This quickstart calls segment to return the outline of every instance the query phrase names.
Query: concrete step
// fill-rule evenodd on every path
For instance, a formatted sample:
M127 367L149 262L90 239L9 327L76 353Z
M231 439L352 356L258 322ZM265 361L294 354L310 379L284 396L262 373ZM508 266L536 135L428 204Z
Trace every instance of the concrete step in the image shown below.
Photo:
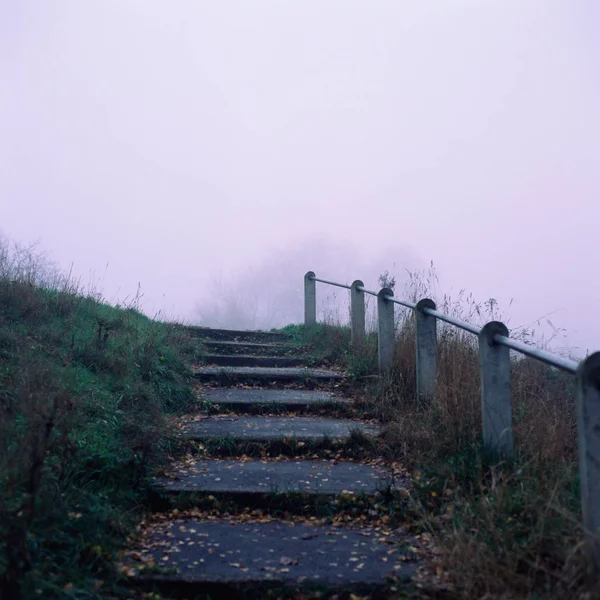
M185 329L190 333L202 339L220 341L240 341L258 343L284 343L289 340L289 336L278 332L251 331L243 330L233 330L217 329L194 326L189 326Z
M223 354L227 355L238 354L242 354L258 356L294 356L309 350L306 346L295 345L291 344L271 343L235 342L228 341L204 341L203 346L208 350L215 354Z
M215 416L201 419L184 425L183 434L187 439L202 440L227 437L238 440L259 441L269 441L286 438L290 438L300 441L313 441L327 438L338 441L348 440L352 431L356 431L366 435L375 436L381 431L378 427L360 422L346 419L333 419L313 417L228 417Z
M348 407L352 405L350 401L339 397L330 392L311 390L280 390L221 388L211 388L199 392L200 397L225 408L251 408L259 406L273 406L291 410L313 406L329 406L334 407L339 406Z
M357 594L367 593L369 597L389 597L386 590L415 576L423 563L415 551L418 546L417 540L398 531L389 532L367 527L348 529L333 526L279 521L241 523L226 519L216 521L183 518L152 524L142 537L141 544L128 560L135 567L145 563L176 570L175 573L138 576L139 580L148 584L158 584L164 592L176 593L178 597L192 598L210 588L216 597L233 598L236 590L243 593L264 590L265 595L275 585L295 590L310 589L316 585L335 586L337 592Z
M301 357L288 357L241 355L224 355L212 354L203 356L203 359L206 364L219 366L248 367L262 367L273 368L306 366L308 359Z
M192 493L215 494L219 493L249 495L257 494L261 495L273 493L282 494L293 492L307 495L334 496L343 492L373 494L390 486L403 488L405 482L394 482L390 470L359 463L322 460L284 460L280 461L254 460L239 460L200 459L177 464L173 468L172 477L160 478L157 482L166 493Z
M194 377L200 380L218 380L224 378L233 381L264 381L268 382L279 381L296 381L300 382L304 380L309 379L325 382L339 380L343 379L344 374L338 371L320 369L298 368L277 368L255 367L197 367L193 369Z

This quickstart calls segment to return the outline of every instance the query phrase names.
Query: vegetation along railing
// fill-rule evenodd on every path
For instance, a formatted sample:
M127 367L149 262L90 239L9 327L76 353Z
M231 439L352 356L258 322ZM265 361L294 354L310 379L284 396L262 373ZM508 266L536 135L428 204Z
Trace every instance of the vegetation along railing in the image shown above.
M600 564L600 352L596 352L577 363L510 338L507 326L500 321L492 321L480 328L438 311L433 300L426 298L414 303L395 298L390 288L383 288L377 292L366 289L359 279L348 285L317 278L311 270L305 276L305 327L316 325L316 282L350 290L351 343L361 342L365 335L365 294L377 297L378 338L378 361L380 374L384 374L391 369L396 335L395 331L394 304L413 309L416 321L416 365L417 401L426 401L434 396L437 376L437 320L443 321L478 336L480 368L483 444L509 459L513 454L512 409L510 389L510 349L570 373L576 377L576 404L578 431L579 465L583 524L596 560Z

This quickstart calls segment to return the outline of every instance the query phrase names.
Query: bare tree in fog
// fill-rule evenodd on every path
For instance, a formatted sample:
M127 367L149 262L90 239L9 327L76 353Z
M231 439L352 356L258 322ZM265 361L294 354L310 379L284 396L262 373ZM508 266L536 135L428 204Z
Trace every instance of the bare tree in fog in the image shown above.
M364 258L354 247L321 239L307 242L301 246L275 253L259 266L251 267L226 277L222 275L215 279L211 288L197 304L197 323L204 326L246 329L267 329L303 321L303 278L306 271L313 270L319 276L348 284L360 277L367 285L376 286L383 272L388 282L395 282L397 277L406 275L404 269L414 267L416 262L404 249L382 252L378 258ZM344 289L318 285L317 296L319 318L344 322L348 320L349 293ZM397 264L401 264L400 274L387 270L389 264L395 269Z

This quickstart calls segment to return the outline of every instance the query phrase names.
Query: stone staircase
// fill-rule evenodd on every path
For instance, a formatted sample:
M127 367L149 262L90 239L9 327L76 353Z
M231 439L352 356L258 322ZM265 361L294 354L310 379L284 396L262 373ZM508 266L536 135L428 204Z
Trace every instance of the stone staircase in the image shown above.
M149 516L129 558L141 584L159 587L169 598L304 597L284 594L330 593L343 595L367 593L369 597L392 597L399 589L406 590L421 564L414 547L417 542L400 529L386 526L377 510L377 498L402 491L408 483L379 458L363 450L375 445L380 426L358 417L352 403L339 393L345 374L320 366L304 347L291 343L283 334L193 328L207 352L204 363L194 368L202 410L179 420L180 434L196 450L172 465L170 471L156 481L163 511Z

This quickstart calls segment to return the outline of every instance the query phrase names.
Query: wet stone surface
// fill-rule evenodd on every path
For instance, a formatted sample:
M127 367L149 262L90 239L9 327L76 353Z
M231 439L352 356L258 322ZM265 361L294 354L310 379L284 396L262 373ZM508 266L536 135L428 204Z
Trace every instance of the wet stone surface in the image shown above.
M235 367L212 367L195 367L193 370L195 376L200 379L213 379L221 377L228 377L232 379L243 380L245 379L250 380L261 379L282 381L287 380L298 380L308 378L318 380L339 380L344 378L343 372L322 369L300 368Z
M176 492L228 493L259 494L297 492L309 494L335 495L344 492L373 494L391 485L393 481L390 472L383 468L359 463L330 461L326 460L293 460L277 461L255 460L215 460L191 460L174 468L173 474L174 478L161 478L158 482L165 491ZM403 487L403 481L395 480L394 487Z
M275 332L254 331L240 330L230 330L207 328L196 326L189 326L185 328L189 333L203 339L215 341L233 341L259 343L284 343L288 341L289 337L283 333Z
M257 356L292 356L308 351L305 346L289 344L267 343L239 342L215 341L203 341L204 348L216 354L245 354Z
M238 405L249 404L268 404L291 405L295 406L327 403L350 404L350 401L343 399L330 392L302 390L276 390L223 388L225 389L209 389L200 393L200 397L204 398L216 404L234 404Z
M328 362L302 355L312 349L291 344L291 338L280 333L233 331L192 327L188 330L202 341L203 356L212 363L192 367L198 381L207 381L207 386L198 385L198 397L214 404L176 422L191 445L205 451L212 445L239 456L230 460L192 456L175 463L169 472L154 482L169 499L164 505L195 505L191 510L177 508L145 519L128 556L138 582L155 588L164 586L170 597L205 597L208 590L220 590L216 597L229 598L233 589L245 594L256 585L272 592L272 585L288 586L293 594L316 585L346 590L344 596L371 597L371 591L377 588L380 598L388 597L389 583L412 578L423 565L416 540L391 527L391 516L366 508L385 499L376 493L410 488L404 469L384 461L372 444L373 455L359 463L341 459L341 451L333 460L316 460L311 440L343 440L357 429L368 435L377 435L379 428L369 423L346 419L318 418L290 414L292 407L328 414L352 414L354 403L331 393L343 385L344 373L326 369ZM308 450L313 459L251 459L243 453L256 442L261 446L277 449L278 439L296 439L295 451ZM319 505L321 500L341 511L316 523L316 516L302 518L309 505ZM245 508L241 514L228 514L228 499ZM245 416L238 413L255 411L272 413L262 417ZM286 357L304 361L302 368L292 367ZM202 512L206 500L214 504L214 511ZM229 415L208 416L217 407ZM360 493L373 497L373 502L363 502ZM352 512L344 506L354 496ZM258 503L260 510L249 512ZM341 502L329 503L333 496Z
M388 577L404 579L414 576L420 563L411 549L412 539L397 533L385 535L373 528L353 530L337 528L332 526L316 526L280 522L231 524L226 522L209 522L182 519L160 524L149 531L144 543L143 560L151 559L156 565L177 569L177 575L171 575L172 579L202 582L229 582L255 580L277 581L284 583L297 583L307 579L313 582L333 585L359 583L381 584Z
M379 434L379 428L356 421L324 418L298 417L210 417L186 425L183 429L184 436L189 439L200 439L228 437L245 440L266 441L284 438L292 438L305 441L321 439L325 437L337 440L341 440L349 438L352 431L358 431L364 434L373 436Z
M203 357L204 364L210 365L228 367L297 367L305 365L309 359L302 357L263 356L258 356L239 354L228 355L220 354L208 354Z

